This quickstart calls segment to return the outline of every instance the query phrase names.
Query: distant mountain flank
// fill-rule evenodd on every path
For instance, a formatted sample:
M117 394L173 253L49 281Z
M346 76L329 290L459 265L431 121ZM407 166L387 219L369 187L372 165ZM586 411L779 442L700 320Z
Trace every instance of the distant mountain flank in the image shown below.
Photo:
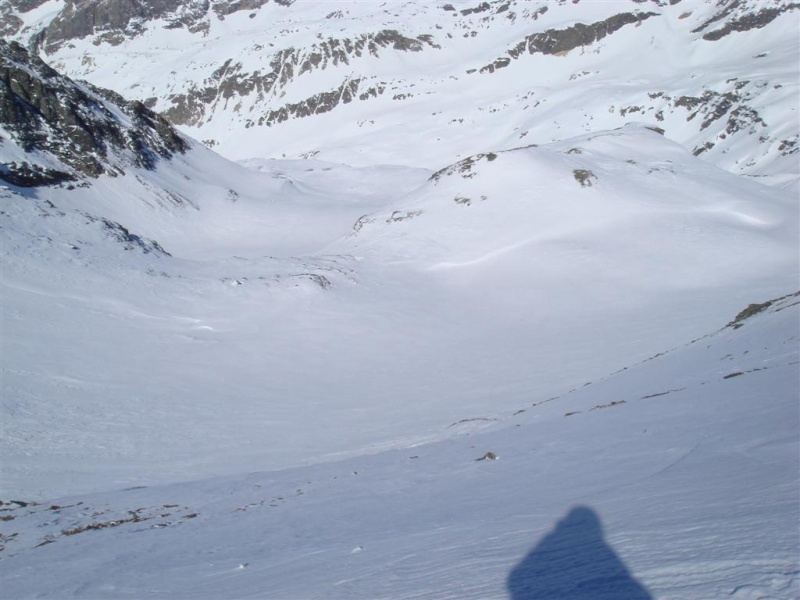
M418 2L355 3L277 0L206 1L4 0L0 5L5 35L29 46L68 75L123 94L162 114L184 131L230 158L311 156L360 166L380 162L436 169L483 150L555 141L598 130L612 129L633 121L661 127L667 136L714 165L779 186L798 181L799 125L791 113L800 101L796 81L800 3L751 0L688 2L677 0L554 1Z
M118 45L126 36L140 35L147 27L147 21L158 19L166 21L166 29L177 29L184 28L193 33L208 33L209 20L214 17L219 20L238 11L258 9L271 0L242 0L231 2L220 0L209 1L205 0L149 0L141 1L113 0L84 1L78 0L67 0L57 15L40 33L36 41L52 50L64 45L75 39L98 35L100 40ZM47 0L13 0L4 3L8 20L3 31L4 35L15 35L24 25L24 20L14 16L14 10L26 13L47 4ZM272 0L275 4L289 7L295 0Z
M254 18L254 12L271 3L284 8L290 8L296 0L241 0L230 2L219 0L94 0L66 0L53 19L37 32L32 41L51 52L74 40L94 36L94 43L120 44L128 37L136 37L145 32L153 21L164 21L157 25L169 29L184 29L194 34L207 35L213 21L223 21L234 13L250 11L249 17ZM704 39L717 40L732 32L763 27L784 12L797 9L800 3L788 2L775 6L752 0L724 0L716 3L716 11L692 32L703 33ZM457 6L440 2L438 8L455 16L477 18L485 22L499 15L511 20L516 19L522 3L516 0L493 0L476 3L459 2ZM28 33L23 15L48 4L48 0L7 0L2 3L5 24L0 32L6 36ZM682 0L630 0L636 4L661 8L681 4ZM330 19L345 18L346 11L339 10L328 13L325 17ZM540 3L532 18L549 10L547 3ZM550 5L566 5L568 0L558 0ZM572 5L579 4L581 0L573 1Z

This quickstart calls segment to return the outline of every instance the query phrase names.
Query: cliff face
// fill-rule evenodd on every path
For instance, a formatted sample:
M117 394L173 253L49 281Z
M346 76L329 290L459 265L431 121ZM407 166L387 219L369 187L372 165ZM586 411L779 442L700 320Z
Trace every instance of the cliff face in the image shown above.
M0 178L18 186L34 186L121 173L128 165L152 170L159 160L187 150L187 143L164 118L148 109L139 101L128 102L113 92L84 83L79 84L61 75L17 43L0 40L0 124L9 140L25 153L27 159L22 162L13 161L4 165Z

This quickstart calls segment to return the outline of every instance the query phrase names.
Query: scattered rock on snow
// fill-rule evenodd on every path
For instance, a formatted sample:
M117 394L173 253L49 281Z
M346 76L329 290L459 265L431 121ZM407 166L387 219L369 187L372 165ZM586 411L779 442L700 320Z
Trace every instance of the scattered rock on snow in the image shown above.
M477 461L488 460L498 460L498 456L494 453L492 452L488 452L479 458L475 460Z

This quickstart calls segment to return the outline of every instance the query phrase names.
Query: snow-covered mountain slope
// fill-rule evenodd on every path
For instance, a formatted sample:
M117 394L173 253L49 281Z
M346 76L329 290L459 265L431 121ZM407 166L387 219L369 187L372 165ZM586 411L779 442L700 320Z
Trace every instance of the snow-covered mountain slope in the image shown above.
M507 149L526 143L545 143L639 121L663 128L667 136L713 164L781 186L798 180L799 93L798 80L800 4L786 0L734 0L697 2L652 0L578 1L373 2L289 1L228 2L3 0L8 36L35 44L47 58L68 74L123 93L163 112L184 130L231 158L310 156L356 165L397 164L436 169L488 148Z
M465 418L487 423L511 410L533 394L553 395L702 334L754 299L779 296L797 288L798 206L790 193L748 182L704 163L649 129L629 128L550 145L474 157L438 173L337 167L308 161L252 164L249 172L197 147L150 172L142 169L70 190L40 186L32 197L6 189L3 202L4 492L43 498L61 492L98 490L234 472L281 468L453 436L462 428L449 426Z
M319 19L320 3L14 2L1 4L7 24L23 39L37 33L40 50L75 68L77 57L93 48L98 62L82 74L94 83L73 83L18 46L0 44L0 594L4 597L711 598L794 597L798 580L798 294L800 288L800 208L796 199L796 49L789 30L799 11L790 3L498 3L450 7L425 3L337 4L342 13ZM309 31L322 45L335 21L365 35L359 56L285 78L277 102L300 102L319 93L325 76L340 78L348 63L425 93L390 101L386 92L244 129L234 125L247 111L224 108L226 72L209 82L166 76L173 63L204 55L211 65L246 38L270 30L281 45L306 48ZM697 116L686 123L646 109L582 123L575 111L650 92L653 81L673 95L742 75L743 56L768 53L747 65L765 65L748 103L763 118L763 134L729 131L722 145L696 152L724 124L751 114L730 94L718 108L684 99ZM188 94L177 105L199 108L200 121L182 127L205 136L218 127L228 156L253 157L236 164L182 134L143 105L94 86L105 81L130 95L138 79L158 74L158 89ZM629 58L643 31L654 38L654 47L680 53L651 76L642 71L653 57ZM588 73L572 80L547 66L595 58L608 76L594 89ZM502 111L491 100L525 88L549 96ZM221 86L219 102L190 104L191 86ZM449 139L437 119L474 110ZM376 129L366 136L365 107L374 106ZM279 154L319 153L315 158L278 160ZM178 9L181 20L165 34L162 25Z
M115 487L119 481L146 474L157 462L172 460L158 444L152 447L150 467L137 459L149 453L141 442L155 434L150 425L159 422L176 440L187 434L183 454L194 462L196 437L188 420L183 434L173 429L184 418L166 419L167 413L200 416L203 402L215 407L201 419L213 430L232 409L218 393L234 394L236 373L226 368L240 356L258 359L266 337L240 346L236 336L249 330L248 317L282 320L281 311L294 309L297 301L321 288L351 280L352 259L311 254L349 230L360 214L377 208L425 180L428 171L390 168L346 168L312 161L286 162L263 173L231 163L191 140L180 139L183 152L158 157L146 146L128 147L125 140L161 139L153 126L132 122L111 94L91 89L96 105L61 103L60 98L76 98L89 89L51 73L18 48L4 45L3 66L7 73L19 69L31 77L24 89L16 87L17 78L3 88L3 117L17 114L6 107L19 107L38 116L27 121L6 120L2 124L3 185L0 189L2 205L2 418L3 493L52 494L78 484L78 489ZM237 315L242 310L239 332L227 341L240 348L232 354L201 339L213 328L203 319ZM264 403L262 384L283 367L275 364L246 385L245 404L252 408ZM257 427L239 439L234 422L220 428L223 444L252 448L264 433ZM108 481L87 467L98 464L97 447L111 447L107 468L121 469ZM175 463L166 469L183 479L198 474ZM245 280L259 283L258 293L234 293ZM219 454L221 447L213 445L196 466ZM83 162L85 136L97 145ZM241 364L243 381L254 365ZM216 382L198 396L209 376ZM290 326L283 328L286 338L296 335ZM69 122L82 124L78 136ZM281 454L279 441L269 453ZM40 109L58 105L59 112ZM206 373L196 379L196 368Z
M535 391L484 431L429 444L303 468L101 494L67 497L41 504L5 503L0 509L3 538L2 590L7 598L425 598L793 598L798 588L798 467L798 294L747 309L725 328L565 394L550 397Z

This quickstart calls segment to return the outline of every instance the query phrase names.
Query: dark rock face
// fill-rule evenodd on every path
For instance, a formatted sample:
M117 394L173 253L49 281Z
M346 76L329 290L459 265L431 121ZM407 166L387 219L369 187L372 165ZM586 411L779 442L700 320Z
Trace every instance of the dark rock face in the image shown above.
M731 80L727 83L733 84L732 90L722 93L706 89L699 97L689 96L682 96L675 98L663 96L672 106L686 110L687 114L686 120L691 121L697 117L701 117L700 131L704 131L718 121L724 120L724 129L711 139L693 149L694 155L699 155L710 150L720 141L729 136L742 132L752 135L758 134L767 126L757 111L748 103L757 87L750 85L751 81L743 80Z
M159 160L185 151L188 145L164 118L146 108L139 102L128 102L115 93L85 84L80 85L59 74L20 45L0 40L0 123L11 135L14 142L27 152L37 151L49 155L65 166L64 171L28 165L5 165L0 178L15 185L49 185L82 176L95 177L105 173L113 175L123 171L123 166L132 165L152 170Z
M19 32L24 22L17 16L13 14L14 10L24 13L34 9L43 4L47 0L8 0L0 5L0 36L4 37L8 36L12 36Z
M581 46L585 46L598 41L628 25L641 22L659 14L651 12L643 13L621 13L604 20L589 25L578 23L568 28L559 30L551 29L544 32L530 35L508 50L508 56L501 57L480 69L480 73L491 73L500 68L507 67L511 60L519 58L523 53L534 54L561 55Z
M432 183L436 183L445 177L457 175L465 179L471 179L475 177L477 173L474 169L477 163L484 159L490 163L497 159L497 154L493 153L480 153L468 157L445 167L436 172L429 177L428 181Z
M12 13L12 7L6 4L1 6L0 7L0 36L5 37L9 37L14 35L19 31L23 24L22 20Z
M800 298L800 291L760 303L751 303L744 309L732 320L725 326L735 329L743 327L747 320L761 313L776 304L795 298ZM781 310L779 307L777 310Z
M167 12L176 10L181 4L180 0L127 1L115 0L86 1L76 0L67 0L65 7L46 29L44 33L45 47L48 51L58 49L65 41L75 38L82 38L97 32L126 31L135 34L142 31L142 21L163 16Z
M764 27L785 12L800 9L800 3L794 2L777 2L776 6L752 11L747 4L741 0L729 0L725 2L718 2L720 10L691 32L696 33L704 32L703 39L710 41L716 41L733 32L741 32ZM723 25L721 27L707 31L711 26Z
M225 15L229 15L242 10L256 10L268 2L268 0L238 0L231 2L215 2L213 8L214 12L222 19Z
M22 12L28 12L44 4L48 0L9 0L10 5Z
M758 136L761 142L780 144L779 151L786 150L791 151L790 140L777 140L770 137L767 124L752 103L766 86L766 82L732 78L725 81L722 90L705 89L698 96L680 95L673 96L663 91L648 94L650 101L656 101L647 106L622 106L617 109L621 116L632 114L645 115L649 113L658 121L665 121L664 112L681 116L687 122L694 122L698 132L704 132L704 140L690 149L698 156L711 150L722 141L739 135ZM661 128L655 128L663 134L665 130Z
M84 213L86 219L88 224L99 224L99 225L107 237L123 245L126 250L134 250L139 251L145 254L154 254L158 256L172 256L156 241L148 238L144 238L129 231L127 228L116 222L103 218Z
M292 117L300 118L315 114L319 114L331 111L340 104L346 104L352 102L358 95L360 80L354 79L343 83L338 90L317 94L309 98L297 103L288 104L277 110L270 112L259 120L258 124L268 126L285 121Z
M104 41L114 43L143 33L153 19L165 19L168 23L167 28L185 28L194 33L208 32L210 18L222 19L238 11L259 9L271 0L237 0L232 2L223 0L67 0L59 14L46 28L39 39L48 53L53 52L71 40L94 35L96 44ZM41 4L44 0L13 0L11 4L23 12ZM294 0L272 0L276 4L287 8Z
M717 40L735 31L740 32L764 27L778 17L781 13L800 8L800 3L788 3L781 6L773 8L768 8L733 19L727 23L721 28L707 33L703 35L703 39L711 41Z
M484 12L490 10L491 10L491 6L488 2L483 2L477 6L472 8L468 8L460 11L460 13L464 16L471 14Z
M19 187L35 187L57 185L76 180L75 176L65 172L46 168L39 165L33 165L27 162L15 163L0 165L0 178L10 184Z

